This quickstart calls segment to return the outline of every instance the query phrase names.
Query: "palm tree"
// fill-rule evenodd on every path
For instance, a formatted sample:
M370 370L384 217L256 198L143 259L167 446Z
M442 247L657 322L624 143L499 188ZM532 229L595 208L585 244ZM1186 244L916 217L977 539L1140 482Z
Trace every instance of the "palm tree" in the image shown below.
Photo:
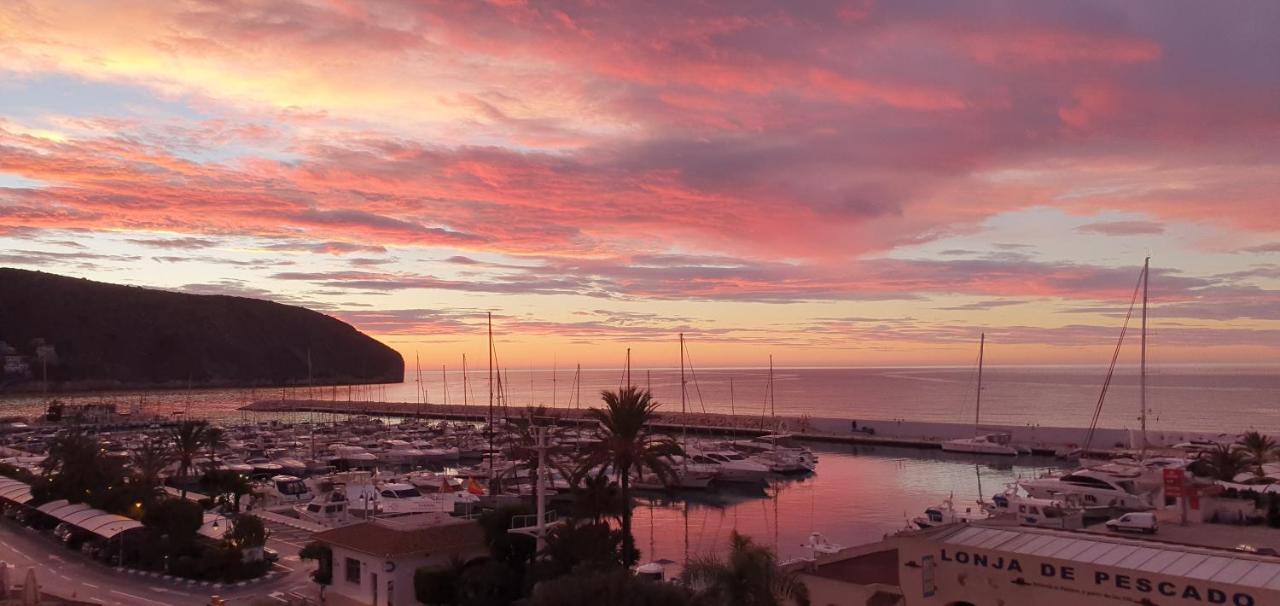
M1276 441L1269 437L1256 431L1251 431L1243 434L1239 437L1233 446L1247 454L1251 462L1257 466L1256 473L1259 477L1265 475L1263 465L1277 453L1278 447Z
M182 482L180 497L185 499L187 491L186 486L189 479L189 473L193 465L193 461L205 444L205 432L207 428L207 424L201 421L183 421L173 431L172 435L175 450L179 465L179 476Z
M214 426L207 426L204 431L203 442L208 449L209 459L209 469L216 468L216 453L217 449L225 445L225 432L222 428Z
M726 562L714 557L695 558L687 564L681 576L682 581L696 593L694 603L710 606L780 606L789 601L800 606L808 606L810 602L807 588L795 573L782 570L777 564L775 555L768 548L755 544L752 539L733 531L730 536L730 553Z
M665 480L672 476L673 457L682 453L679 445L670 437L653 433L649 424L655 417L658 404L652 400L650 392L631 386L617 392L603 391L602 398L606 405L605 409L593 408L589 410L589 416L599 422L602 440L593 450L588 452L585 463L589 466L609 464L616 475L621 489L624 562L628 567L634 564L635 553L631 525L630 477L633 470L650 470L657 476Z
M131 463L136 476L148 494L153 494L159 485L159 477L165 468L173 462L174 454L165 444L157 440L145 439L140 446L131 453Z
M1230 482L1238 475L1247 468L1250 461L1249 456L1244 450L1221 444L1219 444L1212 450L1201 454L1201 459L1207 466L1212 475L1217 479Z

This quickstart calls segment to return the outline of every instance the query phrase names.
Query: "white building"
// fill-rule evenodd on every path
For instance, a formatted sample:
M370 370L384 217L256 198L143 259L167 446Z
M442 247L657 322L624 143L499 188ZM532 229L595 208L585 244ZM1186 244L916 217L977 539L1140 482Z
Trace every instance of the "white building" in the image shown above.
M476 522L439 513L430 513L372 520L316 533L314 539L330 546L333 556L333 576L330 590L359 603L374 606L400 606L418 604L414 592L414 572L421 567L448 566L455 556L467 561L487 556L482 527Z
M815 606L871 605L940 606L1032 605L1037 606L1189 606L1195 604L1250 606L1280 604L1280 558L1222 548L1106 534L980 524L956 524L915 532L903 533L861 550L824 557L802 573ZM882 564L897 559L896 575ZM1205 525L1203 532L1225 532ZM1255 536L1265 537L1259 528Z

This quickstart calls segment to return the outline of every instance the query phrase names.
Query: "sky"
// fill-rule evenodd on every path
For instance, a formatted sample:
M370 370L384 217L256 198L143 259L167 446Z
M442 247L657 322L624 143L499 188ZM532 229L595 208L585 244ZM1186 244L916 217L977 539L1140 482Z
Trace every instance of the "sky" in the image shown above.
M992 364L1106 364L1125 318L1145 256L1151 256L1150 353L1155 363L1274 363L1280 353L1280 14L1280 2L995 2L893 1L722 2L282 0L47 1L0 2L0 265L194 293L248 296L307 306L340 318L431 367L484 358L485 314L492 311L501 357L509 366L618 367L630 346L637 367L674 367L680 332L702 366L840 366L968 364L983 332Z

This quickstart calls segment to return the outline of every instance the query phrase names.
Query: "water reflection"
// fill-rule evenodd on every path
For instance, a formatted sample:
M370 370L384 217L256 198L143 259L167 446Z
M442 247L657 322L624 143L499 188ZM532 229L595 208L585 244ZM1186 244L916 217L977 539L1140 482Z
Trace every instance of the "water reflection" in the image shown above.
M830 541L847 546L869 542L906 527L909 519L950 496L958 507L975 506L980 497L988 499L1019 477L1030 477L1058 467L1055 459L1042 457L1020 457L1015 460L959 455L919 449L811 444L811 448L821 457L817 473L805 477L776 479L760 487L727 486L704 493L683 493L677 500L663 494L640 494L633 524L643 561L666 559L682 563L687 557L721 552L727 544L729 533L735 529L775 549L783 559L810 555L804 545L813 531L824 534Z

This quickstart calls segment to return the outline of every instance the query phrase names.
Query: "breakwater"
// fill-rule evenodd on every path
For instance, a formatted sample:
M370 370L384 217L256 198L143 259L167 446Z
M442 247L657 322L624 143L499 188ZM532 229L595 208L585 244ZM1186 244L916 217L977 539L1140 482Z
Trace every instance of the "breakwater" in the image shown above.
M840 443L895 446L938 449L945 440L972 436L978 433L1009 433L1013 444L1031 449L1033 453L1048 455L1062 454L1083 446L1088 428L1029 425L981 425L916 421L794 416L733 415L720 413L686 413L661 411L655 425L668 430L704 434L755 436L773 433L789 433L808 440ZM490 418L487 405L422 404L411 402L360 402L325 400L260 400L241 407L242 411L262 413L308 413L402 417L482 422ZM494 407L494 417L515 420L528 418L533 410L564 423L593 423L586 409L556 408ZM1097 428L1089 450L1103 452L1139 448L1142 436L1137 430L1116 428ZM1236 434L1186 431L1148 431L1147 442L1150 447L1166 447L1196 439L1230 441Z

